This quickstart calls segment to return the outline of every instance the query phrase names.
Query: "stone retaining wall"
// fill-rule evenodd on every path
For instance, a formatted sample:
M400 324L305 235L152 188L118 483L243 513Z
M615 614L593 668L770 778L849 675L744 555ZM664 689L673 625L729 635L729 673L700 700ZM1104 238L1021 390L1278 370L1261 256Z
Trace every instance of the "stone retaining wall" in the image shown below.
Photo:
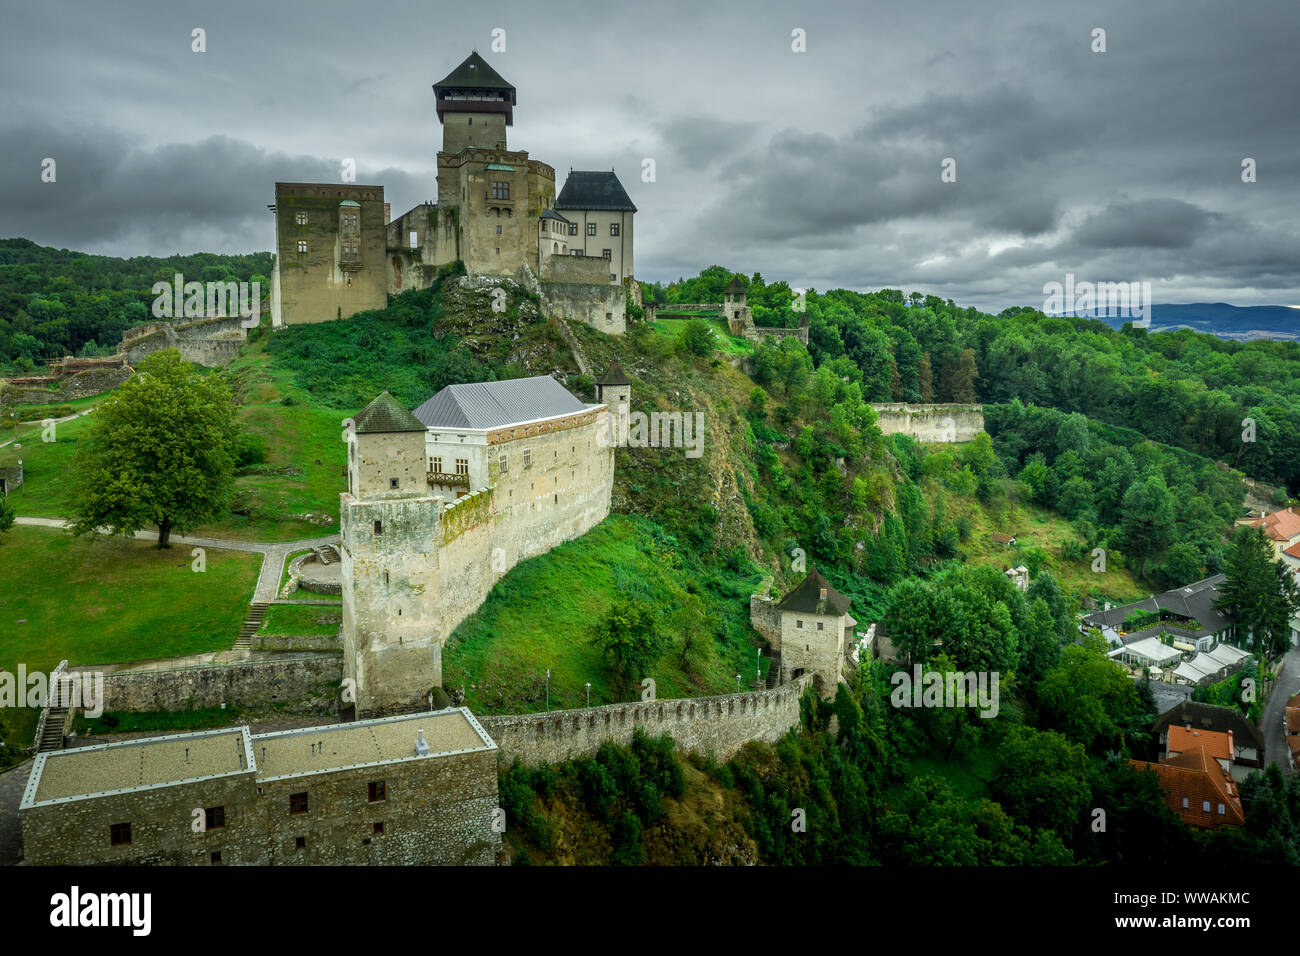
M651 736L671 734L677 749L713 753L718 760L730 759L749 740L774 742L800 723L800 697L814 679L807 674L788 684L764 691L711 697L629 703L525 715L476 716L507 761L517 757L522 763L559 762L593 755L606 740L627 745L638 727Z

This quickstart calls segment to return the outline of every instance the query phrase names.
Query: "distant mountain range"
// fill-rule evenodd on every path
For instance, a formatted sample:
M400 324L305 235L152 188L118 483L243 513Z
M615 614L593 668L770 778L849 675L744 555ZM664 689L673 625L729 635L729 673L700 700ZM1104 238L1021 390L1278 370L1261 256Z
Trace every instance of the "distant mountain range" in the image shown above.
M1300 339L1300 309L1283 306L1261 306L1243 307L1220 303L1195 303L1191 304L1155 304L1152 308L1150 331L1168 331L1185 327L1222 338L1242 341L1256 339ZM1126 318L1098 315L1094 316L1117 329L1130 320Z

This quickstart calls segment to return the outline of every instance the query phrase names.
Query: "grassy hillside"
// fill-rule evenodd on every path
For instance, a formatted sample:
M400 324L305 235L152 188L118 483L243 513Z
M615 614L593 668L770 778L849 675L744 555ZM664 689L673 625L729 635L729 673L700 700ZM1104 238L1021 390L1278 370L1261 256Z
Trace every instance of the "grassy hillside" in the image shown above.
M484 605L456 629L444 651L444 687L465 689L467 706L480 713L508 713L541 710L545 704L545 672L550 669L550 708L584 707L586 700L585 684L590 681L592 706L618 700L601 652L590 643L593 623L620 597L640 597L657 608L661 630L672 634L672 643L651 673L659 697L672 698L734 692L738 671L746 685L754 679L756 657L748 623L748 596L761 577L756 569L709 569L646 518L613 515L588 534L513 568L498 584ZM683 635L670 618L687 603L700 609L689 625L696 642L687 665L682 664Z

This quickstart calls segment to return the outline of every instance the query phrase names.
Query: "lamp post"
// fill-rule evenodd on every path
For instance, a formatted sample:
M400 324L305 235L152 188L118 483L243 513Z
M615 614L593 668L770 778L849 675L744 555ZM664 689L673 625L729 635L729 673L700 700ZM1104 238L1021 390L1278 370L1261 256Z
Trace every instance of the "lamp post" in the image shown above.
M589 709L590 705L590 696L591 682L585 683L586 695L586 705Z
M549 712L549 687L550 669L546 669L546 700L545 709Z
M736 677L736 690L738 694L740 690L740 685L741 675L739 672L735 675Z
M761 683L761 664L762 648L757 648L756 671L756 683Z

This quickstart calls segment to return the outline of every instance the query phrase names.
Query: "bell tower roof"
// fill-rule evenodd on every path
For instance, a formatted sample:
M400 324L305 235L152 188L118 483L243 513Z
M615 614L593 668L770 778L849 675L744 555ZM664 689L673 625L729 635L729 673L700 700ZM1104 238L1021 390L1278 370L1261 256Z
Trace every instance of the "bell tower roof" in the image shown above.
M484 58L475 51L445 77L433 86L437 103L437 112L440 123L447 112L474 113L494 113L504 115L506 125L513 125L513 107L516 102L516 88L502 77Z

